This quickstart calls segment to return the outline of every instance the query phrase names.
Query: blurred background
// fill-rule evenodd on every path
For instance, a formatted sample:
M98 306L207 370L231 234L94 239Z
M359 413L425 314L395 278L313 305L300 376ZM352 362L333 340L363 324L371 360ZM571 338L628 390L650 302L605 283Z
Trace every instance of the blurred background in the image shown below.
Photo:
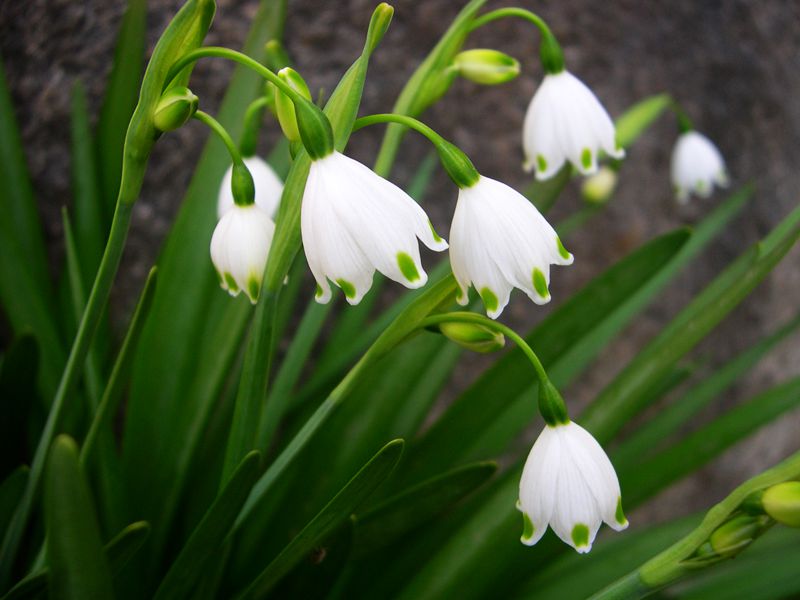
M593 89L613 117L646 96L667 91L683 104L699 130L716 142L726 158L734 187L753 181L757 194L725 232L607 350L588 375L564 393L570 406L581 407L724 266L768 231L797 204L800 175L800 3L775 0L641 2L626 0L599 3L587 0L521 1L517 4L536 11L546 19L563 45L568 68ZM0 4L0 52L13 98L46 231L54 274L63 263L60 207L70 204L69 113L71 86L79 79L88 89L91 113L96 116L112 60L116 33L126 4L125 0L6 0ZM722 199L723 193L679 208L672 199L668 159L677 134L673 116L666 114L628 152L614 199L589 225L564 241L577 259L572 267L554 269L551 288L555 305L626 254L658 234L698 221ZM523 74L510 84L488 89L461 79L422 119L466 150L481 172L522 189L531 181L521 170L520 132L525 110L541 78L536 32L525 22L502 19L472 36L466 47L495 47L520 59ZM160 141L153 154L112 300L115 320L124 323L173 219L208 132L194 122ZM361 48L374 0L336 1L290 0L285 39L292 60L313 91L330 91ZM371 63L361 113L388 112L404 83L463 6L461 0L395 0L395 20ZM699 509L721 498L736 484L797 449L800 438L800 414L794 413L760 432L643 508L639 518L655 519ZM795 248L765 281L692 355L703 370L718 366L792 318L800 308L800 248ZM714 410L719 411L800 373L800 340L796 335L773 351ZM217 16L206 43L241 47L258 0L218 0ZM221 61L203 61L191 80L204 110L215 112L232 69ZM423 203L440 233L447 234L457 191L442 173L438 173ZM419 138L409 136L390 179L406 184L429 149ZM506 323L526 330L551 310L534 306L517 292L502 318ZM149 0L148 16L149 49L182 2L178 0ZM369 164L378 146L379 129L354 135L347 152ZM557 222L581 207L576 180L553 209L550 221ZM486 361L468 356L443 402L475 377ZM277 123L268 119L260 143L265 153L278 137ZM511 4L504 1L490 1L489 9Z

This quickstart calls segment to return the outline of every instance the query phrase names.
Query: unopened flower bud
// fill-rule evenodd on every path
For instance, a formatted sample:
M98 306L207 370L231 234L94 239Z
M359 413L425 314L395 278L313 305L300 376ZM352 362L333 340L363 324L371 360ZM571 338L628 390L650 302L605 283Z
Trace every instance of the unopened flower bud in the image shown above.
M761 500L766 513L776 521L784 525L791 527L800 527L800 481L790 481L775 485L765 490Z
M721 556L733 556L753 541L769 523L769 518L765 516L757 516L741 515L731 519L716 529L709 538L709 542L714 552Z
M176 86L166 91L163 95L156 107L154 115L154 124L157 129L163 132L171 131L179 128L185 124L195 113L198 107L198 97L191 92L188 88L181 86Z
M457 344L469 350L480 353L490 353L502 349L505 345L505 338L502 333L490 329L482 325L470 323L448 322L439 324L439 331L446 337Z
M459 53L455 58L453 63L461 76L476 83L486 85L493 85L505 83L512 80L520 74L520 64L516 59L502 52L491 49L473 49Z
M585 202L592 204L603 204L610 199L615 190L618 178L617 173L612 169L603 165L595 175L588 176L583 182L581 190L581 194Z
M275 108L277 117L282 130L286 138L291 142L296 142L301 140L300 133L298 127L295 107L293 101L276 87L275 90ZM310 90L301 76L296 71L289 67L285 67L278 72L279 77L302 96L310 100L311 96Z

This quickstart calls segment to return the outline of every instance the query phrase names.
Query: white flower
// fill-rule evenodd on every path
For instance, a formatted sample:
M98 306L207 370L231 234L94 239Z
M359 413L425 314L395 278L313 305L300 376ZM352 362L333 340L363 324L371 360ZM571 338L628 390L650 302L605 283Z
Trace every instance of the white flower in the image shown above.
M614 124L606 111L592 91L567 70L556 74L548 74L530 102L525 118L523 129L524 168L527 172L535 168L537 180L549 179L560 170L565 161L570 161L581 174L587 175L596 172L598 154L601 150L610 156L619 159L625 156L624 150L617 146Z
M522 290L537 304L547 303L551 298L548 290L551 264L570 265L574 258L562 245L555 231L529 200L512 188L498 181L482 176L473 186L460 189L450 234L450 259L454 275L461 289L458 300L463 306L468 303L467 290L471 284L479 292L490 318L498 318L508 302L511 290L516 287Z
M545 426L530 452L523 471L517 507L524 515L524 529L521 540L524 545L534 545L542 536L549 525L564 542L572 546L581 554L590 550L602 521L618 532L628 527L628 522L622 510L620 488L615 470L603 449L590 433L573 421L563 425Z
M414 200L394 184L382 178L360 163L338 152L312 162L303 197L301 213L302 238L307 261L318 285L316 300L326 304L331 298L330 280L341 288L350 304L357 304L371 287L373 275L376 269L389 278L411 288L419 288L427 282L427 276L421 265L417 237L429 248L439 251L447 249L447 243L436 234L426 214Z
M219 275L221 287L235 297L243 289L253 304L257 301L267 259L275 228L274 224L266 212L256 205L240 206L235 204L220 219L213 233L210 249L212 261Z
M269 217L273 218L280 202L283 189L283 183L266 161L257 156L243 157L244 164L250 172L253 179L255 190L255 203L266 212ZM217 212L218 218L222 218L226 211L234 205L233 195L231 190L232 164L223 176L218 196Z
M693 130L680 134L673 150L671 161L671 177L677 200L682 204L687 202L691 191L703 197L707 197L711 194L714 184L723 187L727 186L728 179L723 158L716 146L705 136Z

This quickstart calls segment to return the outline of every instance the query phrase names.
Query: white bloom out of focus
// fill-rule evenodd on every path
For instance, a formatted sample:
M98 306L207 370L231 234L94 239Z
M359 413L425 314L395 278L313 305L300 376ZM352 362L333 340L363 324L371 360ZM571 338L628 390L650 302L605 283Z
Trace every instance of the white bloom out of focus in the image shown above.
M523 290L535 304L546 304L549 300L550 264L570 265L574 258L563 246L553 228L529 200L507 185L482 175L474 185L460 189L450 234L450 257L452 269L461 291L457 301L464 306L468 301L467 291L470 285L475 287L482 299L489 317L497 318L508 303L511 290L517 288Z
M245 292L254 305L257 301L261 286L264 271L275 227L273 222L265 211L255 204L244 206L234 204L220 219L213 233L210 249L211 257L220 279L220 285L234 297L241 291Z
M421 264L417 238L432 250L443 251L449 245L436 234L425 212L410 196L357 161L336 151L312 162L306 184L301 208L301 231L306 258L318 285L316 301L327 304L331 297L330 281L341 288L349 304L357 304L371 287L373 276L376 269L389 278L413 289L421 287L428 281Z
M726 187L728 183L728 178L723 157L715 145L705 136L691 129L681 134L676 143L672 153L671 162L671 180L678 202L683 204L687 202L691 193L695 193L702 197L709 197L714 186Z
M622 159L626 153L617 144L614 124L606 111L592 91L582 82L565 70L558 73L546 75L531 101L524 120L523 133L524 167L526 171L535 170L537 179L544 180L556 174L567 160L571 162L579 172L585 175L594 173L597 169L598 154L601 150L613 158Z
M572 546L581 554L590 550L602 521L618 532L628 527L628 522L622 510L620 488L616 473L606 453L590 433L576 423L569 421L565 424L547 425L539 436L529 454L522 474L517 508L523 513L524 527L521 539L523 544L531 546L538 542L549 525L562 541Z
M257 156L250 156L242 159L252 176L255 189L255 202L270 218L274 218L283 190L283 183L266 161ZM220 219L234 204L231 183L233 165L231 165L224 174L219 191L217 209L217 214Z

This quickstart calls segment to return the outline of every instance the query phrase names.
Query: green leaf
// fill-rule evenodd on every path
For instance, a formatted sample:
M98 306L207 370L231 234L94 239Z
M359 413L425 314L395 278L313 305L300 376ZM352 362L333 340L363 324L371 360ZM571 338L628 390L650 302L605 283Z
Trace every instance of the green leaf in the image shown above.
M258 475L260 456L260 452L254 451L247 454L191 535L161 583L155 595L156 600L165 599L174 599L187 597L193 585L202 574L208 559L229 535L232 526Z
M726 449L784 413L800 405L800 376L784 383L751 399L746 403L724 413L709 424L701 428L675 444L638 464L618 473L625 493L626 503L633 505L638 504L673 482L695 470Z
M4 182L0 190L0 212L3 216L3 222L7 223L7 231L3 231L3 236L10 235L19 245L21 252L16 258L24 257L24 267L30 278L31 290L39 293L48 299L51 288L48 273L48 266L41 223L31 183L28 174L22 142L17 125L11 95L6 82L4 72L0 64L0 181Z
M587 556L568 552L543 569L539 570L516 587L515 597L548 600L560 600L564 598L587 598L592 594L638 566L644 558L653 556L666 546L681 538L699 523L700 515L693 515L670 522L637 530L629 530L619 534L611 532L601 537L598 543Z
M82 275L83 290L90 289L94 275L98 269L104 248L107 229L103 212L105 208L101 198L98 182L98 178L85 89L79 80L73 86L71 100L71 166L74 202L72 210L74 221L75 244ZM130 113L120 129L123 137ZM122 137L120 137L120 152L119 161L121 165L121 147ZM138 89L138 78L128 78L136 83ZM113 154L104 152L103 157Z
M148 555L156 568L166 531L170 526L175 507L165 503L166 495L177 499L181 490L174 490L192 457L186 452L195 449L227 372L228 358L238 353L242 332L253 310L245 300L234 302L219 289L208 254L210 236L216 220L216 198L219 184L230 159L223 144L211 138L202 154L176 220L158 262L161 282L135 358L123 440L123 469L131 491L131 502L154 526ZM263 83L257 75L243 68L236 68L217 117L235 138L240 136L242 128L241 117L249 103L263 92ZM251 32L245 45L245 53L257 55L268 40L280 38L285 6L281 0L264 0L252 23Z
M5 535L5 533L15 509L22 497L29 475L29 468L23 465L18 467L6 477L5 477L0 485L0 535Z
M643 408L642 392L648 388L709 332L752 291L792 247L800 235L800 207L798 207L761 242L753 246L730 265L710 284L645 348L625 368L600 394L581 417L581 422L602 443L608 440L635 414Z
M653 123L673 102L668 94L658 94L644 99L627 109L615 122L617 142L620 147L627 148L633 144L643 132L647 130Z
M493 462L480 462L458 468L423 482L396 495L365 511L356 515L356 544L358 556L367 556L376 550L383 548L394 543L396 539L414 530L448 509L480 486L496 472L497 464Z
M673 434L696 414L727 389L740 377L747 372L776 345L796 330L800 323L799 315L772 334L766 337L696 385L685 391L671 404L663 408L648 421L637 427L636 431L611 453L612 461L618 470L636 464L659 448ZM643 403L650 404L650 400Z
M133 523L122 530L119 534L105 545L104 550L112 574L115 578L134 554L141 548L149 533L149 524L143 521ZM47 592L50 570L46 567L27 576L16 584L1 600L22 600L32 598L39 598Z
M260 574L239 597L244 598L262 597L296 564L313 549L317 543L351 515L358 507L391 473L400 459L404 445L402 440L394 440L382 448L325 506Z
M113 591L110 568L102 546L98 524L92 503L91 495L78 461L78 449L73 440L66 436L58 436L53 443L47 463L44 494L47 531L47 554L51 572L50 577L51 597L83 599L88 598L113 598Z
M35 412L37 396L36 389L36 378L39 362L39 350L35 338L30 335L23 335L14 341L8 350L0 366L0 431L0 478L5 478L20 465L29 461L29 453L30 443L28 437L38 435L33 417Z
M97 126L96 139L97 157L102 186L102 205L107 218L112 214L121 177L122 155L125 135L139 95L139 90L144 64L146 28L146 0L130 0L119 30L112 68L109 77Z

